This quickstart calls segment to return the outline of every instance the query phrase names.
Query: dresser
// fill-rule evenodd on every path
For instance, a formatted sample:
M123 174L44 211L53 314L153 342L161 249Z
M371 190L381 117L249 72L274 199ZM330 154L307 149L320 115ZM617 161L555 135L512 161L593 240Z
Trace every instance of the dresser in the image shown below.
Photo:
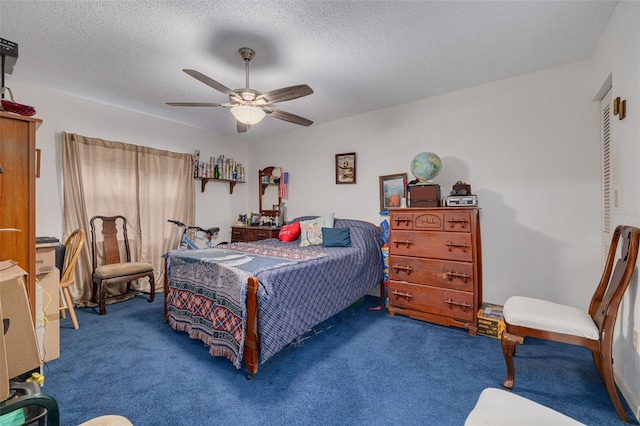
M482 302L481 238L480 229L480 212L478 208L457 207L453 208L407 208L390 210L388 307L390 315L401 314L420 320L468 329L470 335L475 335L477 330L476 314Z
M231 242L248 242L262 240L272 238L278 238L280 228L256 226L231 226Z

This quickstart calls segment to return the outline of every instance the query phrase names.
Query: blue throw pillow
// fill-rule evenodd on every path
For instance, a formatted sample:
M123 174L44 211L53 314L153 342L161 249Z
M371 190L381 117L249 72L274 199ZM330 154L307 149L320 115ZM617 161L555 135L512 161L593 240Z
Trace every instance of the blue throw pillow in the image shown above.
M350 228L326 228L322 227L322 237L323 243L321 244L325 247L351 247L350 232Z

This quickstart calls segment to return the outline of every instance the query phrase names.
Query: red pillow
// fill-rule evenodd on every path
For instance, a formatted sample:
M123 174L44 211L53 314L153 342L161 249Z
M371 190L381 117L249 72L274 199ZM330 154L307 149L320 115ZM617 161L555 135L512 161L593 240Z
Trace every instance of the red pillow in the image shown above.
M291 242L295 240L299 237L301 230L300 226L300 222L296 222L289 224L282 227L279 232L279 241Z

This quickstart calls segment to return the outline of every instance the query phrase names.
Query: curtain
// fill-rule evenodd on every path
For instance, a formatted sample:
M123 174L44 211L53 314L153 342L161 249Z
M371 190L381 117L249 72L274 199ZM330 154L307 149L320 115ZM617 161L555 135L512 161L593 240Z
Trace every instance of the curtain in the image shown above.
M91 241L90 220L95 215L111 216L120 215L126 217L132 261L146 262L153 265L157 292L163 288L165 272L163 254L177 247L181 236L174 226L166 221L172 218L188 224L195 222L195 191L193 181L193 160L190 154L177 153L124 143L110 141L62 132L62 154L64 210L63 241L77 228L83 229L88 237L78 260L74 285L70 289L74 303L85 307L91 299L92 291ZM109 294L117 294L124 289L115 287L108 289ZM96 229L96 237L100 249L101 229ZM141 280L147 288L147 280Z

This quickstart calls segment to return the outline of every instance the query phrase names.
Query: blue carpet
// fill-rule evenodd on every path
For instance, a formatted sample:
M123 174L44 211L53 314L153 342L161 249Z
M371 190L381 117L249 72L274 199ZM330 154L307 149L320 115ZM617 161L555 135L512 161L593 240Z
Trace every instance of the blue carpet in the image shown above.
M61 357L46 364L44 391L57 399L61 412L61 425L75 425L99 415L118 414L127 417L136 425L244 425L267 424L316 425L461 425L485 387L500 387L506 371L499 340L481 336L472 337L464 330L439 326L399 316L390 317L386 310L368 310L381 300L367 297L361 305L348 309L321 325L262 365L253 380L246 380L246 370L236 370L227 359L211 357L201 342L189 339L185 333L173 331L162 319L162 295L158 294L157 300L151 304L143 297L107 306L108 315L100 316L95 308L76 309L80 328L74 331L68 318L61 320ZM548 406L589 425L622 425L586 349L528 338L525 345L517 348L515 393Z

